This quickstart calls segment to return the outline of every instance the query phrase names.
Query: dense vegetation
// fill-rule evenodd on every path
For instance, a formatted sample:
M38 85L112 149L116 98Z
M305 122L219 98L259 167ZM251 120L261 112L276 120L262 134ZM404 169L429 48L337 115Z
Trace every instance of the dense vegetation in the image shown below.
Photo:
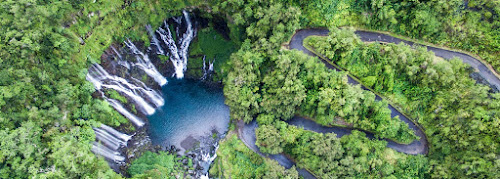
M271 159L261 157L245 146L242 141L240 141L234 133L229 135L220 143L220 147L217 152L218 158L214 162L210 171L211 176L222 178L270 178L298 178L298 174L294 167L286 169L275 161Z
M199 30L197 37L192 43L189 50L190 60L188 63L188 67L189 71L187 71L188 75L193 76L200 77L203 75L203 71L198 69L203 69L203 58L205 55L205 59L207 68L209 62L214 62L214 70L218 76L214 76L214 81L220 81L224 72L223 69L227 69L229 67L224 67L229 59L231 54L238 48L237 44L229 39L225 39L221 34L216 31L211 27L210 27Z
M363 178L379 178L383 177L394 178L423 178L427 177L430 166L428 160L423 156L406 155L396 152L392 149L386 148L386 141L376 140L370 140L366 138L364 133L354 130L352 134L337 138L335 133L322 134L304 130L293 126L285 125L282 121L275 124L279 130L273 126L265 125L259 127L259 130L266 131L274 135L271 137L261 137L257 132L257 137L262 140L261 143L273 144L277 140L281 140L284 144L283 151L296 159L297 167L307 168L320 178L344 178L348 177Z
M94 90L93 85L85 80L88 65L99 61L101 54L115 40L121 41L125 37L147 40L147 34L144 29L145 24L160 25L163 19L172 15L174 11L185 7L185 3L180 1L147 1L127 2L115 0L95 2L91 0L85 1L56 1L52 2L29 0L0 2L1 27L0 34L0 178L102 178L119 177L108 166L106 162L90 152L91 144L96 138L91 126L97 126L99 122L114 126L124 123L129 126L128 121L103 100L91 97Z
M310 38L310 45L360 79L363 83L396 103L423 126L431 144L429 156L408 156L386 148L384 141L368 140L360 131L339 139L333 134L319 134L288 126L284 121L295 115L307 116L323 125L342 125L372 131L379 137L408 143L417 137L397 118L391 118L385 101L374 101L374 94L347 83L345 72L336 72L329 70L315 58L308 57L300 52L285 50L282 44L288 40L296 29L303 27L336 27L350 25L378 30L385 30L406 36L476 53L500 71L500 1L480 0L423 1L403 0L314 0L310 1L288 0L233 0L223 1L137 0L77 1L10 0L0 2L0 178L121 178L110 169L105 161L90 152L91 143L96 139L92 128L102 123L131 131L133 126L108 104L94 95L94 86L85 80L88 65L99 62L104 50L113 43L122 41L127 38L149 42L144 26L150 23L155 29L166 18L179 14L180 9L196 7L222 18L227 22L229 39L223 39L212 28L201 31L198 40L191 49L194 55L206 54L211 59L229 59L229 63L220 66L224 81L224 93L233 119L248 121L256 119L262 125L257 130L258 144L266 153L286 153L297 161L297 166L306 168L321 177L459 178L463 177L494 178L499 176L500 94L488 94L488 87L476 84L469 76L470 70L458 60L446 61L435 57L421 48L413 49L404 45L363 44L349 31L335 29L329 38ZM295 169L286 170L274 161L257 156L233 135L228 135L218 151L219 157L212 168L212 175L236 178L283 177L298 178ZM163 153L147 153L132 163L129 172L136 177L167 177L178 171L175 156ZM108 91L109 95L124 101L115 91ZM192 64L196 69L201 64ZM218 45L207 48L212 43Z
M336 27L348 25L357 26L377 30L390 31L401 35L434 43L464 50L478 55L494 67L498 73L500 69L500 1L496 0L438 0L428 1L400 0L315 0L311 1L294 1L294 3L303 8L304 17L303 21L307 26Z
M161 151L157 154L148 151L144 153L141 157L133 161L128 169L128 173L135 178L176 178L184 176L183 173L187 171L182 171L179 160L182 160L175 155L169 154Z
M350 29L333 29L328 37L313 37L304 42L322 54L360 79L363 83L386 96L399 105L410 114L417 118L426 130L425 131L430 138L431 148L430 159L435 162L434 176L453 171L462 171L464 175L479 177L499 175L494 167L498 165L496 155L498 155L500 139L494 136L500 136L499 124L500 112L500 93L490 94L487 86L479 85L469 77L470 70L458 58L449 61L435 57L432 53L421 47L415 49L403 44L387 44L371 43L367 44L361 43L357 36Z

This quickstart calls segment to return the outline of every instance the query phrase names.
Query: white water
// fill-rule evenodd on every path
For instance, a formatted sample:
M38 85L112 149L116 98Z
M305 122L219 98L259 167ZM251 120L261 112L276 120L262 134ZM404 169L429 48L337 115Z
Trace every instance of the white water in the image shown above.
M217 151L219 146L216 142L214 145L215 148L213 152L214 152L214 155L212 157L210 154L210 150L206 153L204 153L202 149L201 153L202 155L202 160L203 160L205 164L204 169L206 173L204 173L206 174L199 177L202 179L209 179L209 173L208 171L209 167L213 161L214 161L217 156L216 150Z
M122 60L122 56L121 55L114 46L111 46L112 49L119 58L121 60Z
M112 160L116 162L123 162L125 161L125 157L121 156L120 153L113 151L105 146L102 145L96 142L94 142L91 151L94 153L102 156L108 159Z
M142 119L138 118L138 117L131 113L121 105L121 103L116 100L108 98L104 96L104 98L111 106L128 119L135 125L139 127L141 127L145 124Z
M116 162L123 162L125 159L125 157L121 156L120 152L116 151L122 146L126 147L128 142L132 136L122 133L106 125L102 124L100 128L93 128L94 132L95 132L97 141L100 141L102 144L95 142L94 143L92 148L92 152L103 156L108 159L110 159Z
M183 36L181 42L180 48L179 50L181 54L180 55L182 58L184 71L188 70L187 69L188 51L189 46L195 35L195 32L192 26L188 13L185 11L183 11L184 19L185 17L187 26L186 31Z
M208 72L213 72L213 65L215 61L215 59L211 62L209 62L209 68Z
M123 94L132 99L138 108L145 114L150 115L155 112L155 108L150 105L141 95L141 94L148 98L147 99L153 103L158 107L163 105L164 101L160 94L155 91L150 89L146 89L142 87L139 87L118 76L113 76L108 73L98 64L94 64L89 70L89 72L87 75L87 80L93 83L97 91L99 91L103 88L113 89Z
M189 46L195 35L195 31L194 30L188 14L186 11L183 11L184 19L185 17L187 28L186 26L186 31L180 39L179 47L177 47L176 43L173 38L171 32L169 28L169 24L165 21L164 22L165 29L160 27L156 32L158 33L170 52L170 59L173 65L174 65L175 71L174 75L179 79L184 78L184 73L187 69L188 54L188 50Z
M160 107L164 105L165 102L163 98L159 93L152 89L148 87L141 81L132 77L130 78L135 81L137 84L141 85L142 88L138 88L141 89L145 89L141 91L143 94L147 95L149 100L157 106L155 107Z
M151 36L152 37L152 41L151 43L156 46L158 51L157 54L162 55L166 55L161 46L158 39L155 34L152 30L151 25L148 24L147 26L146 24L146 28L148 32Z
M128 39L124 42L127 47L136 55L136 60L137 62L133 65L138 67L151 77L161 86L165 85L167 83L167 79L161 75L156 68L152 63L147 55L143 53Z
M210 74L212 71L213 73L213 65L215 61L215 59L211 62L210 63L210 59L208 63L210 64L208 65L208 70L207 70L205 58L207 57L205 55L203 58L203 68L202 66L203 73L203 77L202 75L201 80L205 80Z
M132 136L122 133L116 130L111 127L104 124L103 125L102 123L100 128L113 135L117 137L123 141L124 142L126 142L132 138Z
M122 146L124 146L124 145L123 141L112 136L108 133L98 128L94 128L94 130L96 137L97 140L103 142L101 143L105 145L108 147L113 150L117 150L118 149Z

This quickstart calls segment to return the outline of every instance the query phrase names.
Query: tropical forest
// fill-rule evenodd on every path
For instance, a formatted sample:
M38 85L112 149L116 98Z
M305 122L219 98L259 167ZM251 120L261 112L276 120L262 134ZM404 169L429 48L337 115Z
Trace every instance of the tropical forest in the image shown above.
M500 178L500 0L0 0L0 178L61 178L110 178L165 179L194 178L208 179L285 178L323 179L336 178Z

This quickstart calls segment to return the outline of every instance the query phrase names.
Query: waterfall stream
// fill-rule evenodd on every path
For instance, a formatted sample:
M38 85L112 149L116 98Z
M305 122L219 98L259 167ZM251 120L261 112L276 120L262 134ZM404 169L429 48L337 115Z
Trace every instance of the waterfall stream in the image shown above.
M203 68L202 66L203 73L203 77L202 75L201 80L205 80L213 71L213 65L215 61L215 58L211 63L209 59L208 69L207 70L206 63L206 56L203 56Z
M156 68L152 63L147 55L143 53L128 39L124 42L127 47L136 55L136 60L137 62L132 66L136 66L143 70L147 74L151 77L161 86L165 85L167 82L166 78L161 75Z
M163 99L160 94L153 94L157 92L143 88L131 83L122 77L111 75L107 72L98 64L95 64L91 66L87 75L87 80L93 83L97 91L101 91L103 88L108 89L112 89L117 91L134 101L134 104L139 107L144 114L150 115L154 113L155 109L147 100L159 107L164 104Z
M121 162L125 161L125 157L122 156L118 150L121 147L126 147L128 142L132 136L122 133L106 125L102 124L101 127L95 128L94 127L94 131L96 135L96 139L102 143L93 142L92 150L93 152L102 156L109 160L116 162Z
M109 160L111 160L115 162L123 162L125 161L125 157L121 156L122 155L118 152L112 150L96 142L94 142L91 151L94 153L102 156Z
M186 22L186 31L183 36L178 39L180 41L178 45L174 40L167 21L164 21L164 27L161 27L156 31L160 36L164 43L167 47L169 51L170 59L175 69L175 73L174 74L178 79L182 79L184 77L184 73L187 69L188 53L189 46L191 42L195 36L195 31L193 27L189 16L187 12L183 10L183 15ZM176 22L181 22L180 20L176 20ZM179 32L179 30L176 31Z

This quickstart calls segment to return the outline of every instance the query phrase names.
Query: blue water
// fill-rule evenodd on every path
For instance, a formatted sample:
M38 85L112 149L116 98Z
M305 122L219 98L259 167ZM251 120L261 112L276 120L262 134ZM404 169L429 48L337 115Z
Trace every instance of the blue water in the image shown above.
M153 144L163 146L174 145L178 148L181 147L180 143L185 139L190 136L197 138L204 136L211 135L211 131L215 129L220 133L226 133L229 121L229 109L224 103L224 96L221 88L209 87L197 80L190 80L184 79L180 80L174 79L168 79L168 83L162 87L163 96L165 100L165 105L159 109L152 115L148 117L150 124L149 134Z

